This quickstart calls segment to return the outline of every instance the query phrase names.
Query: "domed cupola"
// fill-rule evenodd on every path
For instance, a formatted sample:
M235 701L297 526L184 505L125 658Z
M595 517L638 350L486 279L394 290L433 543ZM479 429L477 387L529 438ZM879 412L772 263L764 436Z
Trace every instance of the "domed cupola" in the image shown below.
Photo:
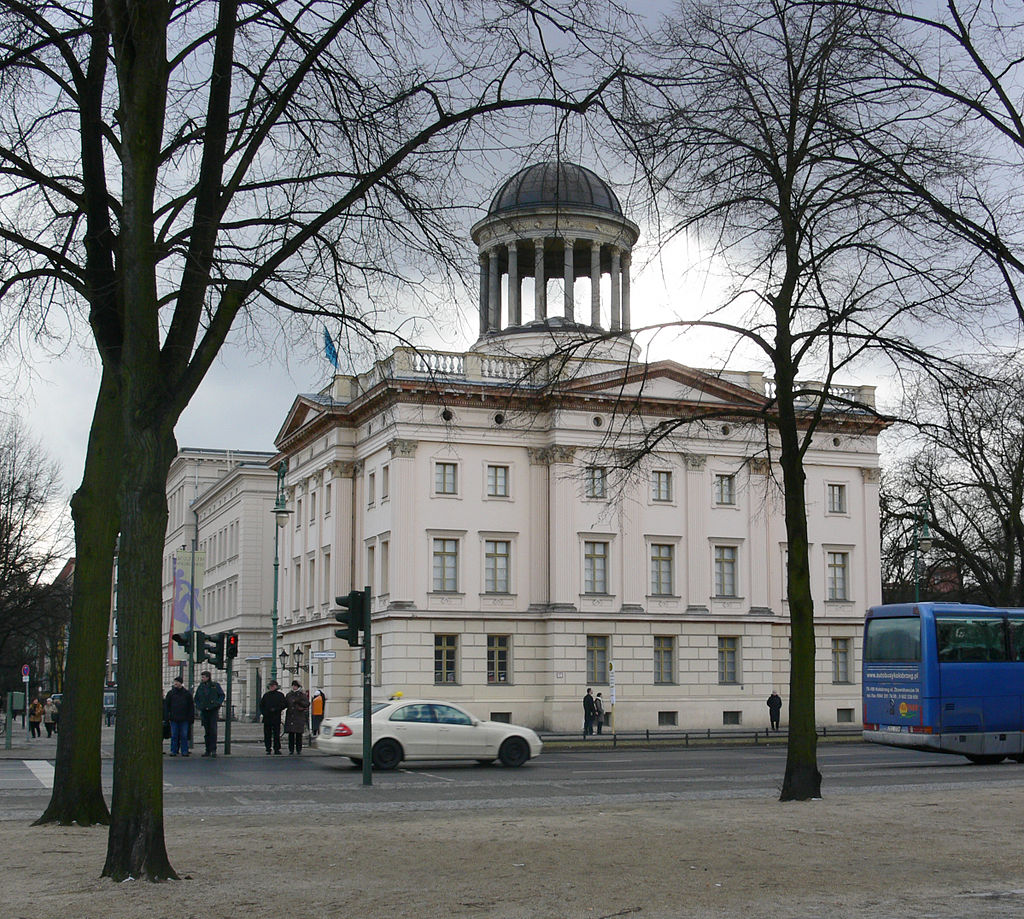
M575 208L591 208L610 212L621 217L622 209L616 196L610 187L592 171L576 164L546 162L529 166L509 178L496 193L488 211L488 216L533 207L556 207L560 205Z
M639 235L639 227L623 215L619 200L609 185L592 171L572 162L545 162L529 165L505 181L497 191L485 217L472 226L471 235L478 247L480 263L480 348L496 337L526 332L573 330L592 334L605 330L628 333L630 328L630 253ZM551 280L562 280L563 315L549 315L547 289ZM576 283L589 281L589 314L584 322L576 317ZM533 277L533 319L523 320L522 279ZM610 277L610 303L603 306L607 324L602 323L601 276Z

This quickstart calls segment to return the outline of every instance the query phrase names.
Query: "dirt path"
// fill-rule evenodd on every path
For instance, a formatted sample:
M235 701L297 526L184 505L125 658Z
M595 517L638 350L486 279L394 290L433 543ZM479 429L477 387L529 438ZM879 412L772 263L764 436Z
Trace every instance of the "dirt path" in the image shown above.
M1003 786L996 790L837 796L818 802L782 805L773 800L684 802L563 812L552 809L431 812L337 819L325 801L322 818L182 818L168 823L166 834L171 860L184 880L156 885L143 882L112 883L99 878L107 837L104 829L31 828L20 823L0 822L0 915L5 919L215 919L241 917L248 919L478 917L576 919L703 917L762 919L1013 916L1024 914L1024 848L1020 824L1024 787Z

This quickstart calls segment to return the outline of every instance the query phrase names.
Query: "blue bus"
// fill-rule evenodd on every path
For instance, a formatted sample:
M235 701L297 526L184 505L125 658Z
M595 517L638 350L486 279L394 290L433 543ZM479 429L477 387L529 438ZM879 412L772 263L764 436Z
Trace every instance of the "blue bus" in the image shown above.
M977 764L995 764L1008 757L1024 763L1024 609L923 602L871 607L866 617L863 647L863 737L868 742L962 755Z

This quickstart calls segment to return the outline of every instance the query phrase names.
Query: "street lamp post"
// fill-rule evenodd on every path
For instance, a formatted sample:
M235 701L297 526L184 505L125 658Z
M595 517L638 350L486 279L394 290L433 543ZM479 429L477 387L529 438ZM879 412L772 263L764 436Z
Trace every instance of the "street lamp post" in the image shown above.
M930 507L926 497L922 497L917 503L914 524L914 603L920 602L921 563L924 555L931 550L933 543L929 528L928 519Z
M287 461L283 460L278 467L277 474L277 490L276 499L272 512L275 518L274 562L273 593L271 617L272 627L271 679L277 681L278 602L279 582L279 544L280 532L286 524L291 511L285 506L284 479L288 469ZM283 670L286 659L286 652L282 651L281 665Z

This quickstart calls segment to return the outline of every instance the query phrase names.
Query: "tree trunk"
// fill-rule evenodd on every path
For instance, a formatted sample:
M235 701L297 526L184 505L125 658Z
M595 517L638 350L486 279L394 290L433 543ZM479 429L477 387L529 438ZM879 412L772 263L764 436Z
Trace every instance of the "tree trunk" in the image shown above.
M119 681L111 822L106 860L102 874L116 880L132 878L156 881L177 877L168 860L164 837L163 802L161 647L162 631L161 567L167 519L166 480L177 447L166 418L153 419L140 412L127 411L125 417L124 483L122 491L122 531L119 555L119 598L118 611ZM131 424L133 418L141 418L146 427Z
M89 825L110 823L110 816L101 786L100 757L102 706L107 639L110 621L112 564L119 527L118 494L121 459L121 411L112 375L104 371L96 401L82 482L71 502L75 530L76 556L64 697L60 715L53 789L50 802L36 824L52 823Z
M783 477L788 556L787 569L791 632L791 662L789 694L789 735L786 767L780 800L806 800L821 797L821 775L817 765L816 750L817 741L815 711L815 642L813 601L810 580L804 468L792 393L793 380L778 380L777 400L779 408L780 458Z

